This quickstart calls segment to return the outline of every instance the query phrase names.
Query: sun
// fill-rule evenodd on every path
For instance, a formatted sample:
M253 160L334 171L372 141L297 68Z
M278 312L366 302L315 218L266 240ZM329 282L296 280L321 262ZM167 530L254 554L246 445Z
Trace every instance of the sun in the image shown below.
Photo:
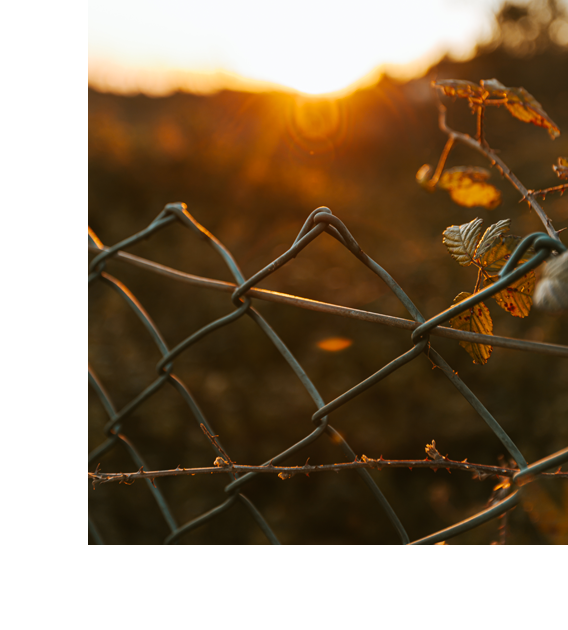
M89 42L90 80L97 84L97 68L111 76L110 67L138 74L135 84L143 90L144 76L165 87L171 82L171 90L180 89L183 72L215 77L222 88L223 77L238 76L253 83L276 86L311 95L335 93L379 76L380 68L404 68L418 60L421 70L450 50L454 56L465 56L471 52L475 43L488 38L489 10L498 0L479 0L475 3L440 0L409 0L403 3L384 0L351 0L347 3L331 0L289 0L285 3L272 3L265 0L210 0L204 3L170 0L158 4L133 0L99 0L89 6ZM96 60L108 60L105 65ZM157 81L159 72L164 77Z

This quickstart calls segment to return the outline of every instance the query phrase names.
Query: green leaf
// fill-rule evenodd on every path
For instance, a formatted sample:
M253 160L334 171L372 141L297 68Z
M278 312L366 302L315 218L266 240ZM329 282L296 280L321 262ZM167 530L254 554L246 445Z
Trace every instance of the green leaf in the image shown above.
M477 218L468 223L457 226L449 226L443 233L443 242L448 249L451 256L462 266L468 266L473 262L477 245L481 236L483 219Z
M456 316L449 321L449 326L455 329L483 334L492 335L493 325L489 310L483 302L482 302ZM485 364L489 358L492 352L492 346L488 345L460 341L460 345L464 348L473 359L473 362L479 364ZM453 303L456 304L473 295L467 292L462 292L455 298Z

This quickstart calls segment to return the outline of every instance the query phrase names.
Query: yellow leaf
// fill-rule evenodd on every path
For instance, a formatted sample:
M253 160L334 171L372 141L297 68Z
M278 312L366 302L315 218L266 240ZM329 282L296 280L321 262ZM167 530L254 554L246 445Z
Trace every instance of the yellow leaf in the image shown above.
M520 242L521 238L516 236L501 234L497 242L493 241L493 247L480 253L481 243L478 248L475 262L481 266L484 272L484 288L493 284L499 279L498 274ZM531 271L513 283L507 288L493 296L499 306L514 316L522 318L528 315L532 306L532 298L535 287L535 271ZM535 251L531 249L525 253L519 264L521 264L532 257Z
M452 257L462 266L469 266L473 261L477 245L481 235L483 219L477 218L468 223L457 226L449 226L443 233L443 242L448 249Z
M558 127L548 116L544 111L542 107L523 87L518 88L509 88L507 96L507 100L506 107L512 115L524 122L528 122L538 126L546 128L553 139L561 134Z
M529 313L533 302L532 297L535 286L535 274L533 270L528 273L503 290L493 296L501 308L502 308L515 317L525 318ZM499 278L496 276L485 276L483 282L485 288L495 283Z
M490 184L482 183L474 183L470 186L461 188L450 191L450 195L454 202L465 207L473 207L480 206L490 210L501 204L501 195L500 191Z
M483 302L482 302L456 316L449 321L449 326L455 329L483 334L492 335L493 323L488 309ZM464 341L460 341L460 345L464 348L473 359L473 362L479 364L485 364L489 358L492 352L492 346L488 345L472 343ZM454 305L471 296L471 293L461 292L454 300Z
M466 183L481 182L488 180L491 174L488 170L480 167L464 166L457 166L444 171L438 183L439 187L447 190L451 190L462 186Z
M490 184L485 181L490 177L490 173L485 169L477 167L455 167L445 171L442 175L438 183L439 188L448 190L453 200L460 205L467 207L481 206L487 209L493 209L501 203L501 195L500 191Z
M520 237L512 235L501 235L499 241L493 244L492 248L483 252L478 251L475 262L481 265L484 271L490 275L497 275L509 259L512 253L516 248L522 239ZM534 250L531 246L525 253L519 264L529 260L534 254Z
M475 252L475 258L478 259L484 256L495 244L503 233L507 232L509 229L511 219L504 219L490 226L485 232Z
M505 87L495 79L481 81L481 84L486 91L489 98L504 99L506 107L512 115L522 121L546 128L553 139L559 135L560 131L557 125L551 120L543 109L541 104L527 91L523 87L515 88Z

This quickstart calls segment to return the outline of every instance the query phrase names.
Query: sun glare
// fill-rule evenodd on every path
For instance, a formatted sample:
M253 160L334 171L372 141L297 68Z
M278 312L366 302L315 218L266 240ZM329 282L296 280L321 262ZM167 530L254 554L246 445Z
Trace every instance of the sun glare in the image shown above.
M330 0L289 0L284 4L267 3L263 0L210 0L198 3L185 0L164 0L158 4L147 0L99 0L89 6L89 34L90 80L95 86L106 72L106 81L123 73L138 74L137 83L144 85L144 77L162 71L161 91L183 87L183 73L198 73L198 79L209 77L209 84L224 87L222 79L237 75L251 81L252 89L270 84L313 95L334 93L377 76L381 65L402 66L402 71L418 61L422 69L448 50L459 57L469 54L476 42L490 35L490 13L498 0L480 0L465 3L448 0L409 0L405 2L354 0L347 3Z

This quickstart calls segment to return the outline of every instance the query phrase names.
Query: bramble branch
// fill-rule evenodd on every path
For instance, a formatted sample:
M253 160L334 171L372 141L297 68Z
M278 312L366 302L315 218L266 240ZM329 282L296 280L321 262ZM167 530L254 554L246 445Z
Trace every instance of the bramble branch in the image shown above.
M537 192L528 190L504 162L483 140L479 141L466 134L453 130L447 125L446 116L446 107L439 101L439 128L450 137L444 150L436 171L439 177L454 142L458 141L476 150L485 156L489 160L491 164L497 166L502 173L522 195L522 200L526 200L541 220L548 234L553 238L560 241L558 234L551 221L535 198ZM427 184L435 185L434 177Z
M444 469L450 472L454 470L472 473L476 479L481 479L500 477L513 477L520 470L516 468L469 463L467 460L457 461L441 456L437 459L401 460L372 459L363 455L352 462L318 465L290 466L276 466L269 464L258 466L231 464L221 458L216 458L214 467L194 468L183 468L179 466L173 470L145 471L142 468L136 472L128 473L102 473L97 469L94 473L89 472L88 476L93 485L115 482L130 484L137 480L146 479L153 480L160 477L168 477L184 475L191 476L202 474L247 473L276 474L282 479L288 479L298 474L305 475L321 472L337 472L358 469L379 470L397 468L427 468L435 471ZM536 476L542 477L568 478L568 472L561 472L559 468L555 473L540 472Z
M552 193L560 193L562 196L567 189L568 191L568 183L556 186L543 189L535 190L529 190L528 193L536 197L536 196L540 196L545 200L546 195Z

